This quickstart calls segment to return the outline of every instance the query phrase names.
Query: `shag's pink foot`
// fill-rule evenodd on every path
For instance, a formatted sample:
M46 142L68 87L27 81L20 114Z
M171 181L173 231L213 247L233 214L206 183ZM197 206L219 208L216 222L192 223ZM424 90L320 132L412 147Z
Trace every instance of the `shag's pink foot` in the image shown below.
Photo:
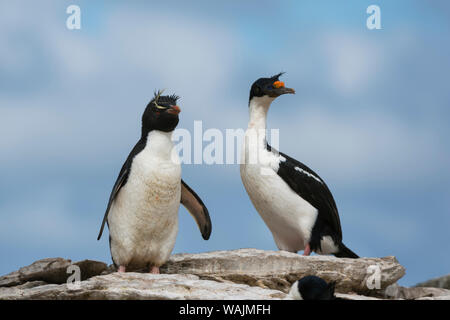
M121 265L122 266L119 266L118 272L126 272L126 267Z
M159 267L155 266L152 266L150 270L150 273L153 274L160 274L160 272Z
M310 244L308 243L305 247L304 251L303 256L309 256L311 252Z

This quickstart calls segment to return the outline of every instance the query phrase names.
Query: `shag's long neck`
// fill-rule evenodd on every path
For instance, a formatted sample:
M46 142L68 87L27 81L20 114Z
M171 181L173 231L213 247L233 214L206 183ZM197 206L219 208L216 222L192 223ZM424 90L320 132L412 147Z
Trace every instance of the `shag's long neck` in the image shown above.
M249 109L250 119L248 124L248 128L245 134L245 139L243 145L243 150L241 157L242 164L257 164L268 157L263 157L267 151L266 128L266 121L269 108L274 98L267 97L253 97L250 102Z
M259 141L264 141L265 143L266 137L266 124L267 114L270 106L274 98L266 97L253 97L250 102L249 107L250 119L248 125L248 131L255 131Z
M270 105L275 98L265 97L253 97L250 101L249 109L250 115L250 120L248 123L248 128L246 132L246 139L249 140L245 144L245 148L249 148L251 149L256 148L256 150L266 150L266 146L267 142L266 137L266 125L267 113L269 110Z
M270 105L274 99L269 97L253 97L249 104L249 108L250 118L248 126L249 129L257 129L257 130L261 129L266 130L266 123L267 115Z

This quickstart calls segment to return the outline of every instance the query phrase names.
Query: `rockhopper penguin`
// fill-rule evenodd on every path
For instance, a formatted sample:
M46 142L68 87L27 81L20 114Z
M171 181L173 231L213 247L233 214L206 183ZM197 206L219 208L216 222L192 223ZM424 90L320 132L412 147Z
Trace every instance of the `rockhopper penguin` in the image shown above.
M272 233L275 243L279 249L292 252L304 250L304 255L308 255L313 251L320 254L332 254L338 257L358 258L359 257L342 243L342 232L337 208L332 195L324 181L313 171L302 163L272 148L266 141L266 121L267 113L272 102L281 95L296 93L293 89L285 87L283 82L279 81L279 74L269 78L259 78L251 87L249 102L250 119L242 146L240 171L242 180L246 190L254 206Z
M178 212L180 201L187 209L196 221L204 239L209 239L212 227L208 211L200 198L181 178L181 165L177 154L173 151L174 147L171 139L173 131L178 124L180 109L177 105L177 95L162 96L162 91L158 91L146 107L142 117L141 138L134 147L123 165L115 184L112 190L98 237L100 239L106 221L110 233L109 238L112 260L121 273L129 269L141 269L146 268L153 273L159 273L159 267L167 261L173 249L178 231Z
M288 297L295 300L340 300L334 295L335 287L335 282L328 283L320 277L309 275L311 276L306 276L294 282L289 292Z

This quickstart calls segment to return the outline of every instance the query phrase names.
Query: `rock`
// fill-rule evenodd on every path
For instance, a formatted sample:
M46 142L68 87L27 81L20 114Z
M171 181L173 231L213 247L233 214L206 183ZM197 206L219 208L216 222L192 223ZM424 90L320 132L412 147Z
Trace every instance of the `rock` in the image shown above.
M416 287L432 287L437 288L450 289L450 274L448 274L448 275L436 278L420 283L414 286Z
M450 300L450 295L447 295L445 296L428 297L424 297L416 299L417 300Z
M450 290L437 288L427 288L423 287L417 288L412 287L414 288L403 288L402 292L403 290L404 299L412 299L433 298L434 301L437 298L445 296L450 296Z
M173 275L163 274L159 275L135 273L113 273L108 275L93 277L85 281L81 281L78 288L71 288L66 284L57 285L52 284L29 288L0 288L0 299L14 300L19 299L113 299L208 299L227 300L231 299L248 300L283 299L287 296L283 292L240 284L218 282L207 280L201 280L195 275Z
M13 286L21 284L19 273L16 271L13 272L4 276L0 277L0 288L3 287Z
M22 268L17 271L11 273L0 278L0 287L6 287L15 286L33 281L43 281L47 283L57 283L55 284L65 283L70 275L67 271L67 269L72 263L71 260L60 258L46 258L35 262L28 266ZM80 275L82 280L87 279L104 271L107 267L106 263L90 260L83 260L72 264L79 265L81 271Z
M23 267L17 271L11 273L7 275L0 278L0 287L5 286L14 286L30 281L35 281L35 280L48 282L55 283L53 282L61 283L66 281L61 279L64 277L67 279L66 268L70 265L71 261L66 259L60 258L46 258L35 262L28 266Z
M22 289L27 289L36 287L41 286L49 284L43 281L30 281L32 282L27 282L23 284L16 286L13 288Z
M394 299L417 300L415 299L425 300L423 299L431 300L435 300L441 297L450 296L450 290L437 288L415 287L409 288L400 286L397 284L393 284L385 289L384 294L386 298Z
M112 264L108 266L100 275L104 275L109 274L116 272L117 272L117 268Z
M372 297L359 295L353 294L345 294L337 293L335 294L337 298L345 300L382 300L379 298Z
M72 263L80 267L81 275L81 280L85 280L97 275L101 274L109 268L105 263L97 261L91 260L83 260L78 262ZM67 275L66 273L66 277L67 279Z
M365 296L354 294L347 294L335 293L337 300L381 300L383 299L373 297ZM285 300L295 300L293 297L288 294L284 299Z
M286 299L288 290L293 282L306 275L316 275L328 282L336 281L336 294L339 298L347 300L373 300L379 298L399 298L412 297L416 298L437 297L449 295L445 292L412 293L399 286L389 286L402 277L405 271L394 257L350 259L341 259L330 256L313 256L307 257L292 253L277 251L268 251L253 249L240 249L231 251L220 251L196 254L174 254L161 269L162 275L153 275L146 273L128 272L124 274L115 272L115 267L98 261L86 260L73 263L69 260L61 258L53 258L43 259L0 278L0 299L220 299ZM82 282L66 284L69 275L68 269L70 265L77 265L80 269ZM373 266L378 267L380 290L369 290L367 283L374 275ZM382 293L384 296L373 297Z
M167 263L161 268L161 272L171 274L193 274L205 279L218 281L239 283L282 291L287 293L292 283L307 275L316 275L328 281L336 281L336 291L343 293L354 292L360 294L370 294L374 292L368 288L366 282L373 272L368 270L369 266L378 266L380 271L380 290L394 283L405 274L405 270L394 257L349 259L350 258L338 258L331 256L304 256L283 251L267 251L255 249L240 249L231 251L219 251L196 254L178 254L172 255Z

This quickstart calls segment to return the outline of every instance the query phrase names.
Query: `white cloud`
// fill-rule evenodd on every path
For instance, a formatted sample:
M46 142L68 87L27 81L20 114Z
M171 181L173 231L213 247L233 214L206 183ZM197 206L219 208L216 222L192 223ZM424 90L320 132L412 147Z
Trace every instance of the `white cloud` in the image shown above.
M34 194L22 194L22 201L16 201L18 200L3 202L0 208L2 222L0 225L0 240L5 243L13 243L17 245L32 244L33 246L50 245L56 241L60 243L75 243L81 241L86 238L87 232L91 227L87 220L80 217L84 216L71 211L68 207L68 200L70 195L66 193L63 186L43 184L40 189L36 189Z
M215 101L218 93L231 81L237 44L232 35L224 26L210 24L167 12L152 11L146 14L133 10L116 11L109 15L104 27L98 36L90 35L89 30L67 31L64 23L55 18L55 10L38 7L35 12L39 19L34 19L28 12L19 17L19 32L37 39L26 52L42 51L44 60L38 62L52 70L49 75L53 77L49 85L36 93L21 92L21 96L0 96L0 104L2 112L0 146L3 152L0 160L3 165L24 165L28 160L49 164L55 159L67 166L89 165L93 167L104 165L100 158L114 155L119 150L130 149L140 133L140 116L154 89L165 88L182 96L182 115L182 121L208 118L212 108L219 110L227 105L227 101ZM9 68L17 72L17 65L28 66L27 55L21 56L11 37L7 39L1 57L10 62ZM34 77L32 68L25 67L22 77ZM145 94L144 100L134 96L137 92ZM42 81L37 75L36 86ZM0 37L9 33L2 31Z
M322 54L326 57L331 83L338 92L347 96L353 96L368 88L372 79L377 77L377 71L383 63L384 56L378 42L353 34L342 34L330 32L320 38Z
M43 163L62 160L65 166L104 166L104 158L110 158L129 150L139 134L139 118L144 106L136 104L135 87L144 88L149 96L155 87L166 87L182 96L181 126L189 127L194 120L202 119L206 123L203 127L228 128L245 127L248 119L246 98L239 102L233 94L224 92L224 88L229 88L238 64L239 44L227 26L215 25L172 13L155 11L143 13L132 10L112 11L98 36L93 36L82 30L73 33L58 25L53 16L54 12L48 8L39 10L41 18L48 19L45 24L36 24L27 15L20 17L24 22L22 29L30 32L31 27L39 29L38 37L47 57L53 60L58 91L49 96L41 94L14 98L2 98L2 136L0 143L3 165L22 165L29 159ZM410 182L412 171L415 177L427 179L442 163L446 150L430 126L414 126L381 108L372 108L370 113L355 112L343 114L318 105L305 105L292 117L270 111L269 121L281 130L281 149L328 176L348 184L367 181ZM378 43L357 35L334 32L325 34L305 44L305 50L299 51L303 66L319 52L318 58L329 70L329 84L345 96L357 95L370 87L372 71L378 66L389 66L398 56L386 58ZM303 69L301 77L314 79L314 70L318 64ZM407 41L397 45L397 51L404 51L413 42ZM292 56L288 65L296 66L299 56ZM17 63L26 64L25 56ZM10 52L15 47L6 46ZM225 177L230 170L224 169Z
M388 183L392 186L419 182L423 184L431 183L443 177L441 170L449 156L448 151L436 132L431 131L429 127L411 126L406 122L386 112L377 112L375 107L373 112L331 113L317 105L313 106L304 106L287 120L285 114L282 124L279 118L275 120L275 127L280 127L280 150L316 169L327 182L327 177L346 185L367 185L367 183Z
M120 11L111 16L107 27L112 41L120 43L115 53L120 57L125 65L131 65L151 74L163 85L180 90L183 95L195 93L196 98L202 97L197 108L201 110L207 107L207 98L212 98L229 80L237 54L238 45L234 39L233 34L223 26L205 23L200 20L194 20L175 13L153 12L140 13L133 11ZM127 21L127 23L116 23L119 21Z

